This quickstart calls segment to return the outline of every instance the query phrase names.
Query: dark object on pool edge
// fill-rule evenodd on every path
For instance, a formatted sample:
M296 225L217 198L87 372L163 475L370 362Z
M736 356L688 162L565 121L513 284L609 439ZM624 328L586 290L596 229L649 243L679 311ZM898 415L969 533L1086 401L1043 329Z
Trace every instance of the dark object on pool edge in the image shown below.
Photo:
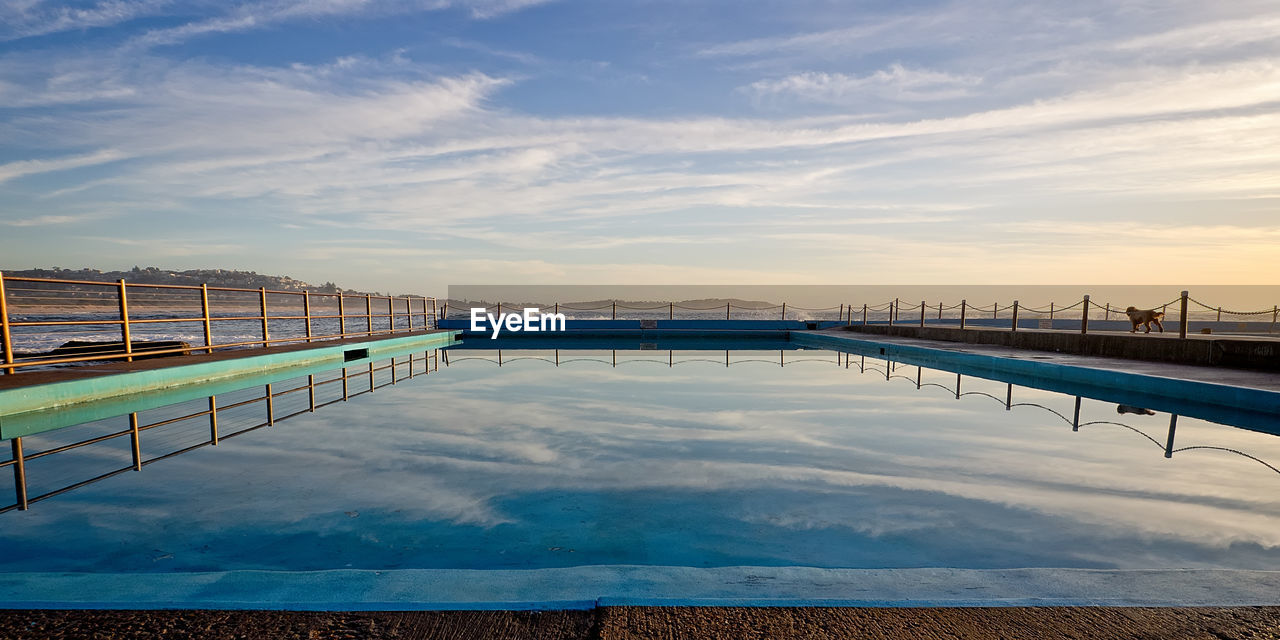
M1127 405L1119 404L1116 409L1118 414L1124 414L1129 413L1141 415L1155 415L1155 412L1149 409Z
M43 354L37 355L51 357L80 356L118 354L123 355L125 351L123 341L102 342L73 340L64 343L53 350ZM137 359L182 355L189 355L191 347L189 343L181 341L130 341L132 355ZM179 352L145 355L149 351L170 350L173 349L183 349Z

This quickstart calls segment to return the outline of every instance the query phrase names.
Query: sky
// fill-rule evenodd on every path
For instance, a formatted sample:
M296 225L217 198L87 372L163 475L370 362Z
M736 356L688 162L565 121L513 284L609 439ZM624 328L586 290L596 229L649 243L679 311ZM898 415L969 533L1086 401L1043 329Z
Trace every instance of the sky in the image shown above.
M449 284L1275 284L1280 270L1280 6L1272 0L1211 3L1176 0L887 2L675 0L400 0L88 1L8 0L0 5L0 268L235 268L366 289L442 295Z

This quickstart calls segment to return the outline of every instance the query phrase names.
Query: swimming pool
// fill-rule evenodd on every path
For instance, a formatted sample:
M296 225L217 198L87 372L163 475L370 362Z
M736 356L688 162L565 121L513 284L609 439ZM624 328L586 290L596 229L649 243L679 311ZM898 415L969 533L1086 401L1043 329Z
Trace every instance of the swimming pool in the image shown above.
M50 498L25 512L0 513L0 592L61 594L108 575L114 586L164 584L168 594L217 593L216 603L260 601L286 578L307 582L314 607L350 607L355 603L564 603L592 589L635 595L642 600L772 599L967 601L1083 601L1092 586L1047 594L1068 575L1109 576L1116 586L1144 572L1199 570L1268 591L1280 566L1280 438L1182 416L1171 434L1169 414L1117 413L1117 402L1081 398L1077 417L1076 396L782 341L619 342L617 350L569 340L537 349L494 349L482 339L441 350L437 370L310 413L306 393L278 399L274 411L298 414L269 427ZM35 461L27 471L38 492L128 457L124 443L103 443ZM198 418L157 428L151 446L179 449L205 438L209 426ZM33 451L120 427L118 417L27 438ZM365 598L324 590L379 580L403 581ZM260 421L262 406L249 404L222 417L225 430ZM981 585L943 598L927 585L957 581ZM201 407L198 400L151 411L155 420ZM218 396L223 407L261 391L256 387ZM1037 582L987 585L999 572ZM334 401L337 385L327 385L317 401ZM354 376L349 394L361 392L364 378ZM274 601L298 605L297 592ZM55 586L53 573L75 574Z

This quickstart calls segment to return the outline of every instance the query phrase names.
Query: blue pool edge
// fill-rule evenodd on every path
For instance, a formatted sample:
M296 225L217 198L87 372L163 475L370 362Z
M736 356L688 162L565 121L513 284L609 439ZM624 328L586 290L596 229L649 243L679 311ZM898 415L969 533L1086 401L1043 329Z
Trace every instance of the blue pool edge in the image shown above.
M350 569L300 572L251 570L197 573L0 573L0 609L238 609L347 611L430 610L534 610L591 608L597 606L861 606L884 607L970 606L1255 606L1280 604L1280 571L1203 569L1114 570L1035 568L1013 569L829 569L806 567L730 567L710 568L616 565L520 570L411 569L382 571Z

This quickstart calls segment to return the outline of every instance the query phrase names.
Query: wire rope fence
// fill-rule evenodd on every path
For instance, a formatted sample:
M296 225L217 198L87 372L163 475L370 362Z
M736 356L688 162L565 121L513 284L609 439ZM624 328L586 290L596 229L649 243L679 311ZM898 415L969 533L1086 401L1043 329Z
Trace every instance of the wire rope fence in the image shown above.
M1184 338L1189 332L1271 334L1279 333L1280 305L1254 310L1236 310L1204 303L1183 291L1176 297L1144 306L1092 299L1089 295L1067 302L1050 301L1034 305L1023 304L1018 300L975 304L965 299L957 301L909 301L898 298L874 303L842 303L821 307L806 307L786 303L770 304L742 304L731 301L698 304L674 301L641 303L617 300L585 302L559 302L545 306L528 303L444 301L441 316L447 319L471 318L474 313L501 315L533 306L578 320L775 320L834 322L849 325L881 324L924 327L931 325L1038 330L1111 331L1176 331ZM1129 315L1130 308L1136 313L1137 324Z

